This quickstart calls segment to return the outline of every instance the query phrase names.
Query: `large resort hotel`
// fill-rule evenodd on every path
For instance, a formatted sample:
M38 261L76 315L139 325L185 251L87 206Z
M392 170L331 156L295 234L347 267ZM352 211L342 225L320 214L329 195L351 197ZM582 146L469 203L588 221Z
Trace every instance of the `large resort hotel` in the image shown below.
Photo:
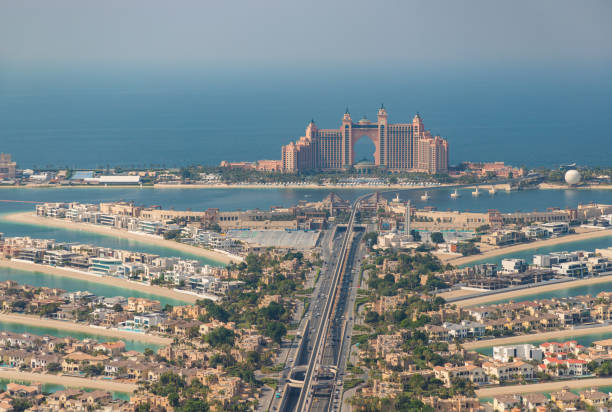
M370 121L364 118L355 123L347 110L343 117L341 126L337 129L318 129L314 121L310 122L303 137L282 147L281 169L285 172L298 172L312 170L321 170L326 171L346 169L355 164L354 144L363 137L369 138L375 144L374 166L393 172L407 171L431 173L446 173L448 169L448 141L438 136L434 136L424 128L421 117L417 114L410 123L389 124L385 107L378 109L377 121Z

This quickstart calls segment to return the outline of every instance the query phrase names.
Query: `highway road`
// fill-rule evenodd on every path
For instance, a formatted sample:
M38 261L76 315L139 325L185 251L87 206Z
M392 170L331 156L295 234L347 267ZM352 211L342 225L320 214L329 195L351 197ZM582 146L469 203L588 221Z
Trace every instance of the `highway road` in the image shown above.
M367 194L356 199L352 206L351 213L337 256L333 254L337 259L329 290L324 304L320 313L321 320L315 330L311 353L307 363L307 367L304 378L304 385L293 410L298 411L309 411L313 405L314 393L314 383L321 366L337 366L333 364L325 364L324 360L329 361L329 354L325 358L325 349L329 347L328 337L337 333L338 328L333 326L336 320L332 316L336 311L336 306L340 299L341 290L340 283L349 263L351 249L354 253L353 232L357 212L360 202L371 194ZM320 403L317 399L315 407L317 410L321 407ZM331 390L334 390L335 383L331 384ZM327 404L323 410L329 408L329 400Z

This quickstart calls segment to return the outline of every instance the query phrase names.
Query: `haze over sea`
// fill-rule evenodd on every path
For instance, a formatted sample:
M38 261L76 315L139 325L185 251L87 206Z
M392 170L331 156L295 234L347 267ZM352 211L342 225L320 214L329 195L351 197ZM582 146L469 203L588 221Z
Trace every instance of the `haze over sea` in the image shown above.
M612 99L612 77L607 64L572 66L541 63L537 66L504 64L482 67L446 67L403 66L393 69L365 64L343 68L339 67L260 69L256 68L187 70L179 69L111 69L76 67L71 71L49 68L0 70L0 151L11 153L21 167L69 166L76 168L92 168L98 166L182 166L192 164L216 165L222 160L280 159L280 146L302 135L307 122L312 118L323 128L336 128L347 105L355 122L365 115L374 120L379 104L384 103L392 122L409 121L418 110L426 127L448 139L451 147L451 163L467 160L499 160L515 165L555 167L561 163L576 162L580 165L609 166L612 149L612 129L608 122Z

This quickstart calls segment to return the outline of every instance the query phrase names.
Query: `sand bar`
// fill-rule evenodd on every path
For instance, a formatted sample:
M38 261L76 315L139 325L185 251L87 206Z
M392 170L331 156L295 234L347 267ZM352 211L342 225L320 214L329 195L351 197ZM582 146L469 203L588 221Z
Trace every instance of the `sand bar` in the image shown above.
M476 294L480 292L475 290L463 289L456 289L458 290L453 290L448 292L444 292L436 294L436 296L441 297L445 299L457 298L467 296L471 296ZM460 301L456 303L459 305Z
M481 398L492 397L499 395L512 394L520 393L519 394L539 392L553 392L561 390L564 387L568 387L571 389L578 389L595 387L608 386L612 385L612 378L593 378L591 379L562 380L551 382L547 382L535 384L504 386L498 386L476 390L476 395Z
M131 383L125 383L111 380L91 379L77 377L28 372L20 371L13 369L0 368L0 378L15 381L21 381L36 382L62 385L67 387L86 388L99 389L114 392L119 392L132 393L138 389L138 385Z
M112 329L92 327L84 324L66 321L62 321L30 315L14 314L0 313L0 322L6 322L38 327L48 327L66 331L83 333L122 339L138 341L162 345L167 345L171 343L172 339L156 335L143 333L124 331Z
M451 303L461 307L467 307L472 306L509 299L519 298L523 296L535 295L540 293L571 288L575 287L605 283L612 283L612 276L602 276L600 277L594 277L590 278L573 280L568 282L562 282L520 289L512 291L472 298Z
M446 262L457 266L494 257L522 251L561 244L590 239L612 236L612 230L596 230L581 233L573 234L561 237L520 244L491 250L480 254L462 257L447 259Z
M63 268L12 260L0 259L0 267L2 267L33 272L38 272L56 276L61 276L98 283L136 291L159 296L191 303L195 303L198 298L196 295L178 292L168 288L136 282L127 281L127 280L109 276L105 276L89 275L84 273Z
M570 189L573 190L612 190L612 185L607 184L595 185L584 185L574 186L570 188L567 185L561 184L542 183L538 185L539 189L550 190Z
M573 338L577 336L582 336L594 334L612 333L612 325L607 325L605 326L589 328L572 329L568 329L546 332L538 332L538 333L507 337L464 343L462 347L469 350L495 346L516 344L521 343L527 343L535 341L546 341L565 338Z
M37 216L31 212L19 212L21 213L6 214L2 218L7 221L40 226L53 227L71 230L80 230L110 236L138 241L203 257L210 259L219 263L226 264L233 262L238 262L240 258L215 251L160 238L152 236L130 232L126 230L118 229L100 225L72 222L64 220Z

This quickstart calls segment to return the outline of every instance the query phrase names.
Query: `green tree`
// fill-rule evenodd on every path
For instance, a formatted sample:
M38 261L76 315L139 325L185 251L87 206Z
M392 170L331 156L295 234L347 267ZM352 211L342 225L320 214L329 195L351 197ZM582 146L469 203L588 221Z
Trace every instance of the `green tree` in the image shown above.
M32 402L30 401L26 398L21 397L17 397L12 400L11 405L12 403L12 411L20 412L24 411L32 406Z
M371 323L369 324L376 323L377 323L379 319L379 315L377 312L373 311L368 311L370 312L367 312L364 319L366 323Z
M214 347L218 347L223 345L227 345L231 346L234 344L235 336L233 331L224 327L219 327L214 329L207 333L204 337L204 341L208 343Z
M444 242L444 238L442 233L440 232L432 232L430 236L432 242L437 244L442 243Z
M47 364L47 371L53 373L58 372L62 370L60 363L54 362Z
M271 321L267 322L264 328L264 335L272 338L275 342L280 344L284 335L285 335L287 331L286 326L282 323L278 321Z
M190 327L187 332L187 337L191 339L193 339L199 336L200 336L199 326L197 325Z
M204 400L191 398L184 401L183 405L182 405L177 409L177 412L209 412L209 406Z

